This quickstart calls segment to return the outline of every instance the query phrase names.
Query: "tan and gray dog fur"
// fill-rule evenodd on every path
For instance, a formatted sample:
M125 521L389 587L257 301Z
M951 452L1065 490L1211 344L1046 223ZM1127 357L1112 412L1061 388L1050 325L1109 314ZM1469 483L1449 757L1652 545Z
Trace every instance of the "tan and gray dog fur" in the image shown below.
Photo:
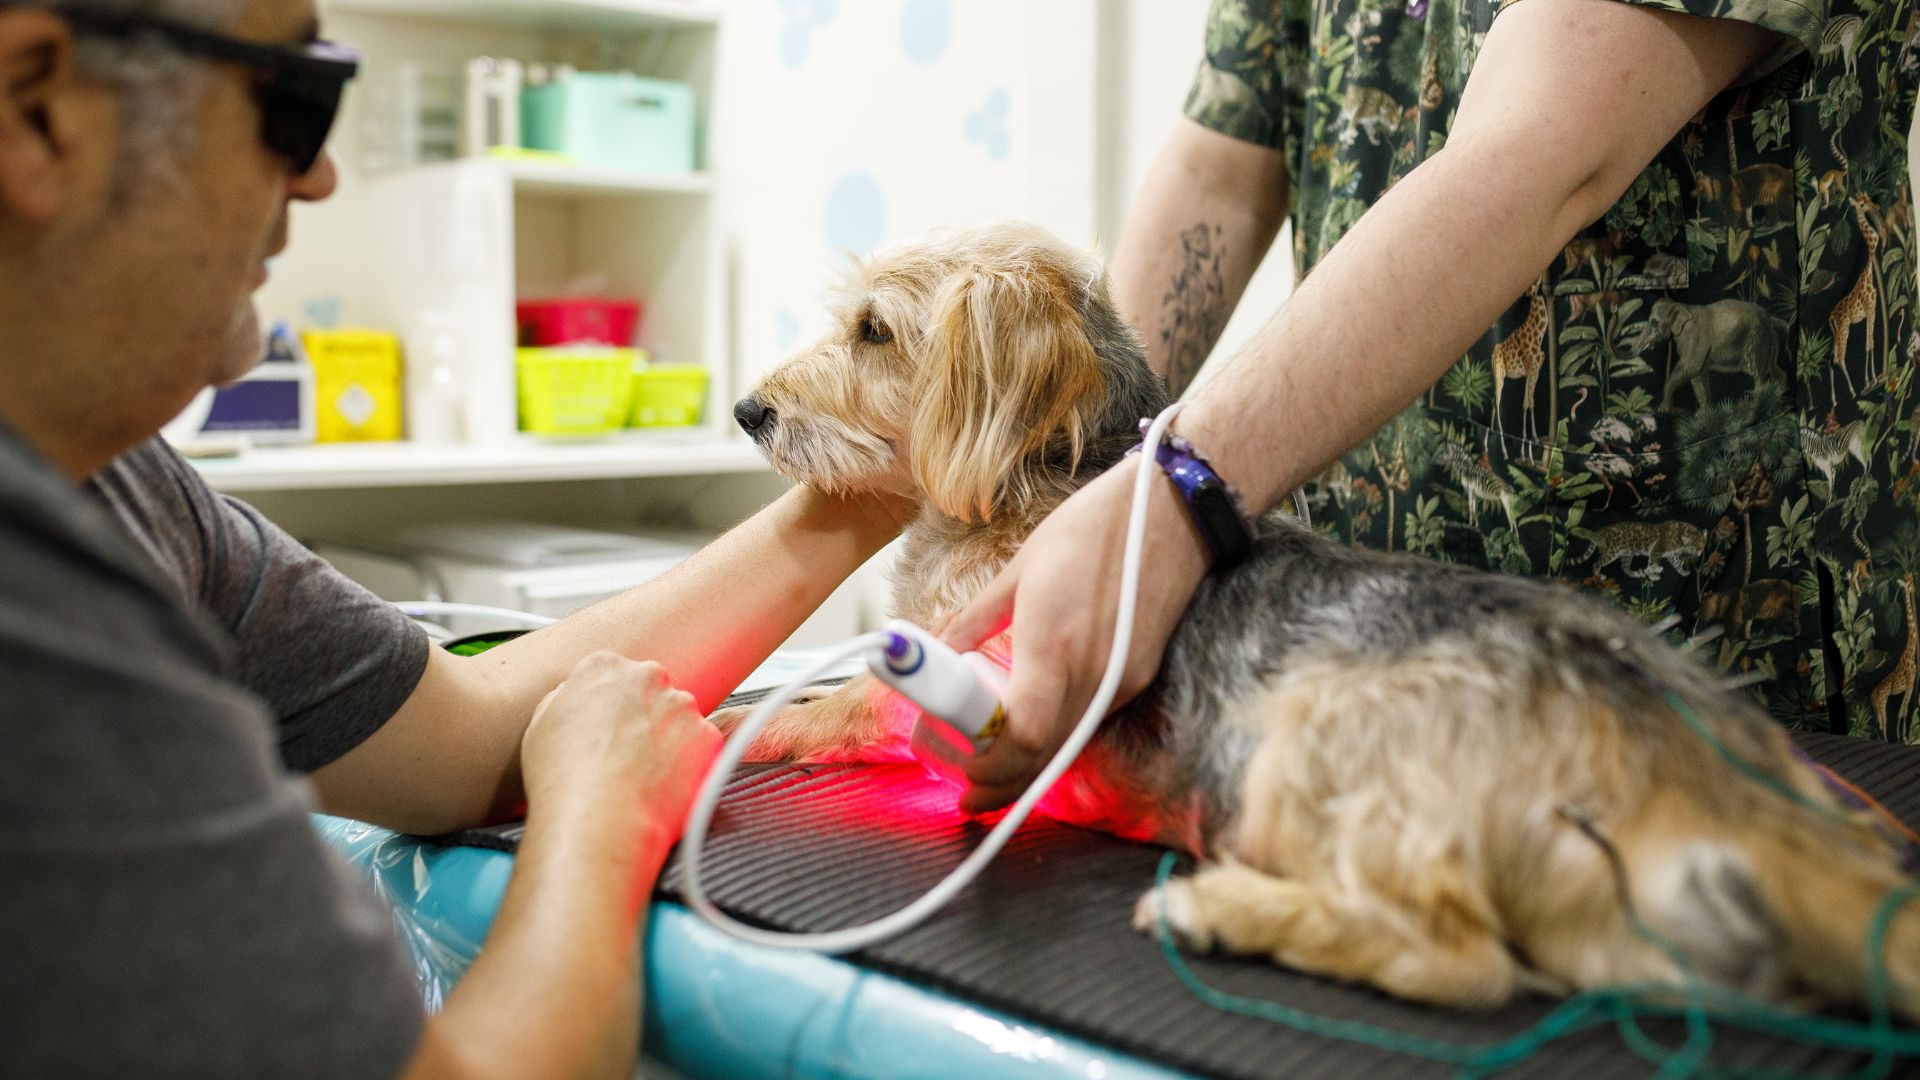
M1563 993L1611 984L1682 981L1673 960L1630 927L1622 897L1709 982L1771 998L1858 1005L1865 997L1864 939L1877 904L1905 879L1892 847L1864 817L1845 817L1818 777L1794 758L1786 733L1755 704L1624 613L1556 586L1343 546L1270 514L1248 562L1204 581L1168 647L1158 683L1111 720L1043 808L1070 822L1189 846L1205 863L1164 894L1165 917L1186 947L1256 955L1432 1003L1490 1007L1525 987ZM938 628L997 572L1050 509L1120 458L1167 395L1110 302L1099 260L1028 227L1003 225L946 233L857 266L823 339L768 374L735 409L776 469L829 491L894 489L923 501L892 578L897 615ZM762 760L896 758L912 718L910 709L866 678L784 709L748 756ZM1895 1008L1920 1019L1920 909L1903 908L1886 942ZM1677 715L1667 695L1683 701L1729 751L1822 809L1797 804L1744 776ZM1149 892L1135 917L1147 929L1161 901Z

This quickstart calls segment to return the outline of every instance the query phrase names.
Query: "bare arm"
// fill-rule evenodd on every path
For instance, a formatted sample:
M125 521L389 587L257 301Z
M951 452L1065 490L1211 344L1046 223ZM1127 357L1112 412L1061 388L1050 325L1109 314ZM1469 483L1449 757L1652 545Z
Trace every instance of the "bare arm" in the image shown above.
M1525 0L1502 13L1488 34L1446 148L1414 169L1367 212L1245 349L1195 397L1178 423L1257 509L1265 509L1362 439L1433 383L1538 275L1577 231L1604 213L1687 119L1775 46L1773 33L1739 22L1676 15L1611 0ZM1011 622L1014 651L1007 731L970 768L969 808L988 810L1017 798L1093 697L1110 646L1130 477L1113 470L1079 491L1042 523L1009 566L948 628L949 642L968 648ZM1170 484L1155 486L1150 508L1140 606L1120 702L1140 692L1157 670L1164 647L1206 569L1205 556Z
M518 747L535 708L582 656L599 649L660 664L703 712L710 710L825 600L842 581L899 531L898 505L875 498L840 499L798 486L668 574L480 656L465 659L433 649L419 685L394 717L362 745L314 775L324 806L329 811L409 832L434 834L502 818L523 803Z
M1186 388L1211 352L1287 214L1287 169L1281 152L1230 137L1183 118L1158 153L1129 212L1111 263L1113 297L1122 316L1143 335L1149 366L1167 378L1176 396Z
M1678 15L1608 0L1527 0L1501 14L1469 79L1449 143L1380 199L1315 269L1291 299L1193 404L1177 426L1216 453L1214 461L1260 509L1268 507L1363 439L1427 389L1539 275L1576 232L1603 214L1687 119L1777 44L1776 35L1746 23Z
M639 947L649 895L698 785L719 746L719 734L693 711L691 696L669 688L661 668L600 653L583 660L526 732L530 811L528 825L506 893L484 949L439 1013L430 1019L402 1080L625 1080L637 1056L641 996Z

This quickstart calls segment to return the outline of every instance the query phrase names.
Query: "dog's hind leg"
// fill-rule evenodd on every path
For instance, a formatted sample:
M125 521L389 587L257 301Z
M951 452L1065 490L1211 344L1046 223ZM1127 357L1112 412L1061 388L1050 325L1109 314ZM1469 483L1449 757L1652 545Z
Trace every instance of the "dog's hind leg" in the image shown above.
M802 699L783 707L754 739L743 760L754 762L811 761L911 761L909 742L913 717L911 708L871 677L863 674L837 688L820 688L821 696L802 695ZM716 711L708 719L729 736L751 713L755 706L739 706Z
M1523 973L1502 942L1487 932L1460 923L1382 908L1377 899L1346 896L1329 886L1273 876L1232 860L1204 867L1191 877L1169 881L1163 896L1157 889L1144 895L1136 907L1133 925L1144 932L1154 933L1163 910L1170 931L1184 947L1262 956L1301 970L1374 985L1400 997L1458 1007L1487 1007L1508 1001Z

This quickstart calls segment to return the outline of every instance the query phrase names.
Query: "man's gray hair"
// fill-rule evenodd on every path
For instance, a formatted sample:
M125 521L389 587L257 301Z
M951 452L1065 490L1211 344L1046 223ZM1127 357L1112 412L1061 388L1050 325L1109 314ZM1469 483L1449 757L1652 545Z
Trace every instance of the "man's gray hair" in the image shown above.
M153 35L112 38L84 32L77 37L76 59L83 73L113 84L119 92L122 128L120 155L124 170L150 169L172 153L186 149L195 134L188 125L204 83L205 61L184 54ZM26 6L53 7L79 7L108 12L124 12L165 19L202 29L220 30L232 25L248 0L25 0Z

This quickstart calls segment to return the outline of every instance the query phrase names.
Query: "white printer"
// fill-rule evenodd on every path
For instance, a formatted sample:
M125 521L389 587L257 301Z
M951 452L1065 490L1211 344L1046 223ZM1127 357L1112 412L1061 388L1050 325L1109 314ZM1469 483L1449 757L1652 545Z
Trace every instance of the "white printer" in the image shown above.
M526 522L473 521L435 524L404 529L381 543L318 540L312 548L351 578L388 600L435 600L489 606L559 618L663 574L713 538L699 533L601 531ZM794 647L840 642L860 632L862 619L856 590L844 587L829 599L785 646ZM505 624L481 617L459 616L443 621L455 637L504 629Z

